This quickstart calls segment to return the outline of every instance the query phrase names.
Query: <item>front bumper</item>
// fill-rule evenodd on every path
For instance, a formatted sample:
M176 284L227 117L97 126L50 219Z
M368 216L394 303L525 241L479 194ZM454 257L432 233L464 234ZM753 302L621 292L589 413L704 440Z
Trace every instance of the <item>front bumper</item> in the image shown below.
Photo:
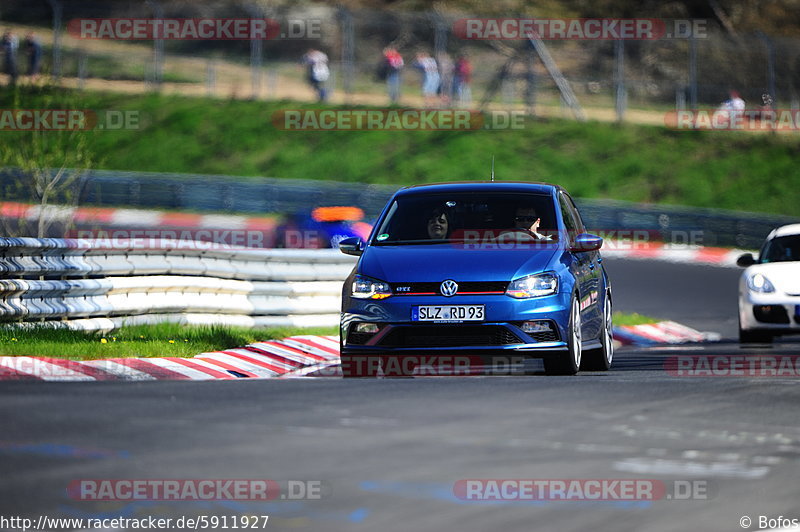
M393 296L381 301L350 299L348 308L342 313L341 326L342 352L346 354L385 353L412 353L473 352L487 355L494 351L501 352L516 351L531 357L546 356L549 352L566 350L567 346L570 300L569 295L560 294L523 300L504 295L466 295L447 298L440 296ZM442 323L411 321L412 309L421 305L485 305L485 322ZM525 333L520 327L523 321L546 320L551 324L552 333ZM353 331L357 323L375 323L381 328L379 332L365 337Z
M740 327L745 331L760 330L768 330L785 334L800 333L800 296L795 296L774 293L766 294L755 293L748 291L739 295L739 317Z

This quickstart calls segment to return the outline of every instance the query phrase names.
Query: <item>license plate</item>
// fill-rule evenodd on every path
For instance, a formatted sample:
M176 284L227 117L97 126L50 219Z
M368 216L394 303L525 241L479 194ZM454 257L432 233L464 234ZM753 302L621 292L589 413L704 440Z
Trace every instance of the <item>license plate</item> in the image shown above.
M430 321L439 322L443 321L452 322L475 321L482 321L485 319L484 314L484 305L433 305L429 306L423 306L413 307L412 312L412 321Z

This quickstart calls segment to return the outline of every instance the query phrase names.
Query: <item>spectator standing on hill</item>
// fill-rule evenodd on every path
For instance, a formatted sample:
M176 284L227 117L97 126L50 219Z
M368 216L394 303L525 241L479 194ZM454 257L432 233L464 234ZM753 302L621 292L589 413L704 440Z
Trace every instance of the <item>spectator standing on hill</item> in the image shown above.
M470 87L473 67L466 53L462 53L457 59L455 66L454 82L455 88L455 95L459 106L469 106L471 103L471 89Z
M25 44L27 50L29 66L28 73L32 80L36 80L40 74L41 68L41 64L43 52L41 43L34 32L30 32L26 35Z
M419 69L422 74L422 93L427 107L434 107L436 103L437 95L440 85L440 77L437 64L433 57L425 52L418 52L413 64L415 68Z
M437 56L436 61L437 61L441 79L440 86L440 94L442 102L445 106L449 106L451 103L453 95L454 83L454 74L455 66L449 54L443 52Z
M328 57L324 52L314 49L309 49L307 53L303 56L303 62L307 67L307 78L310 84L318 94L318 101L323 102L327 100L327 91L325 84L329 78L330 74L328 66Z
M741 119L744 115L746 104L737 91L733 90L729 92L729 99L723 102L715 113L715 119L720 126L729 127L737 127Z
M386 80L388 94L391 104L395 104L399 103L401 83L401 72L404 66L404 62L401 54L394 47L386 47L383 52L383 57L379 75Z
M6 30L0 42L2 46L4 58L4 66L6 74L8 74L10 78L9 85L15 85L18 77L17 58L17 52L19 44L18 39L12 30Z

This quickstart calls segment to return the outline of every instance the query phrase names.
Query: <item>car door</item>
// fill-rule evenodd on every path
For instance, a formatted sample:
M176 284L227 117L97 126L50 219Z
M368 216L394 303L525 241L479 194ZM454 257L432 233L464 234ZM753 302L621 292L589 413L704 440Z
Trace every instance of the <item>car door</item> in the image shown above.
M591 288L591 304L589 308L590 320L596 328L597 336L599 336L605 325L604 320L603 302L600 296L604 297L605 289L605 279L602 264L602 258L599 250L586 252L589 263L590 272L592 279ZM570 195L565 193L578 224L580 233L587 233L588 231L576 206Z
M598 254L595 250L588 252L572 252L574 267L573 271L579 287L582 329L584 339L594 339L598 337L602 320L601 313L598 313L598 292L600 281L600 270L599 265L596 261ZM568 232L569 243L572 244L577 235L586 231L572 200L563 190L559 195L559 203L563 220Z

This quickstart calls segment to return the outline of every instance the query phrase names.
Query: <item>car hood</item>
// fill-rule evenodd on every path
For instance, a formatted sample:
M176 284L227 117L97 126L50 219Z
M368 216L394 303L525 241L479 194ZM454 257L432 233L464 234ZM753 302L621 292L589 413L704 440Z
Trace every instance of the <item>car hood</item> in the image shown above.
M551 269L551 263L556 254L560 255L564 249L557 244L547 244L534 249L482 250L455 249L450 245L396 246L368 246L359 262L358 273L392 283L401 282L438 282L448 279L459 281L509 281L522 276Z
M766 277L773 285L778 293L783 293L795 295L800 295L800 262L773 262L775 263L756 264L746 269L745 274L747 276L760 273Z

